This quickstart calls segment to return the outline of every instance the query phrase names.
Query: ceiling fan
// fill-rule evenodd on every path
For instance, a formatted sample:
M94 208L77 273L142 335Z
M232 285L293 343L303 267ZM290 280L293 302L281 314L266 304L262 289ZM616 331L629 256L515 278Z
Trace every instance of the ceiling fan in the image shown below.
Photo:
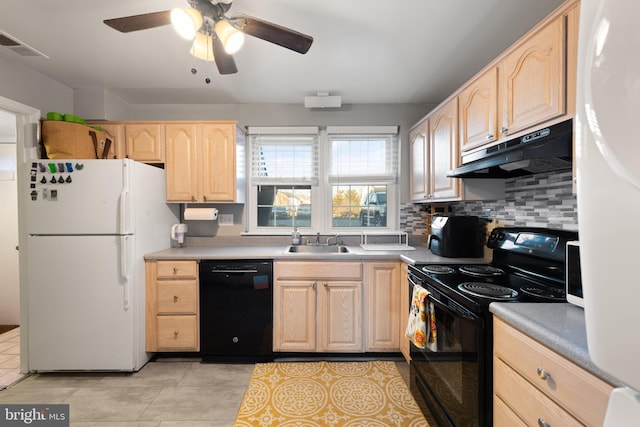
M228 17L225 15L231 7L232 0L187 0L191 8L163 11L104 20L105 24L118 31L125 33L153 28L172 24L178 33L185 38L194 40L190 53L198 58L215 62L220 74L232 74L238 71L232 54L236 52L242 44L245 34L267 41L305 55L313 41L312 37L288 28L253 17L241 14Z

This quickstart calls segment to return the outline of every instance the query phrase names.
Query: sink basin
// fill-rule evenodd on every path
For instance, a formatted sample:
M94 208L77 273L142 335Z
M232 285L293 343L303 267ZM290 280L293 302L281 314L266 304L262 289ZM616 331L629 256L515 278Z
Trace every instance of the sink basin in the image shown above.
M287 253L317 253L321 254L334 253L350 253L349 249L345 246L339 245L340 246L314 245L300 245L298 246L289 246L286 250Z

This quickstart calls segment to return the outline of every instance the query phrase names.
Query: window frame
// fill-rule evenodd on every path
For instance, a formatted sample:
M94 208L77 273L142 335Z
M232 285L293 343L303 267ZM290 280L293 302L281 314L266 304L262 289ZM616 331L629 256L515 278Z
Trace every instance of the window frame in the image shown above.
M399 206L400 154L401 141L397 126L376 126L354 127L350 126L318 128L318 172L319 184L311 186L311 226L297 229L302 235L323 234L359 235L370 233L399 232ZM395 139L394 143L397 154L394 159L395 177L394 182L385 182L387 189L387 219L385 227L333 227L332 214L332 202L333 186L338 184L330 179L331 144L329 136L331 131L342 134L368 134L372 136L386 134L393 134ZM257 186L251 183L251 179L247 179L247 199L245 207L245 234L252 235L290 235L293 227L257 227ZM344 182L343 185L368 185L373 186L382 184L378 178L369 180ZM251 149L251 127L246 139L248 153ZM247 171L252 171L252 157L250 154L247 158ZM278 130L285 131L289 128L273 127L274 132Z

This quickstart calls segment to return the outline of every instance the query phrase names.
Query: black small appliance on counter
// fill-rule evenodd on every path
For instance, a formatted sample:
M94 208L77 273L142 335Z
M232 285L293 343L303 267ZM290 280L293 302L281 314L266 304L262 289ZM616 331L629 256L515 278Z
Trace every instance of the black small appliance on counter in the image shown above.
M432 253L439 256L455 258L479 258L484 256L485 235L486 221L476 216L441 216L435 215L431 223L431 233L429 237L428 246Z

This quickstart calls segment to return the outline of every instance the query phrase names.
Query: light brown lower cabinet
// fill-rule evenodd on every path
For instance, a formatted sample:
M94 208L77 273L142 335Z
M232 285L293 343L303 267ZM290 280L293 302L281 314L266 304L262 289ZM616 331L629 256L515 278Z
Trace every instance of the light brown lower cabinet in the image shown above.
M405 337L405 332L408 320L410 289L409 291L408 272L408 263L401 263L400 284L400 307L399 314L400 318L399 327L399 344L400 350L406 361L409 362L411 358L410 355L410 343L409 339Z
M199 297L197 260L183 260L155 261L146 261L146 350L150 352L199 351Z
M274 262L274 351L283 352L363 352L362 333L362 276L362 262L286 262Z
M494 426L602 426L609 396L614 387L494 316Z
M401 297L400 282L400 262L396 261L386 262L365 262L365 281L366 303L365 307L366 319L366 352L397 352L400 347L398 331L400 322L400 301Z

